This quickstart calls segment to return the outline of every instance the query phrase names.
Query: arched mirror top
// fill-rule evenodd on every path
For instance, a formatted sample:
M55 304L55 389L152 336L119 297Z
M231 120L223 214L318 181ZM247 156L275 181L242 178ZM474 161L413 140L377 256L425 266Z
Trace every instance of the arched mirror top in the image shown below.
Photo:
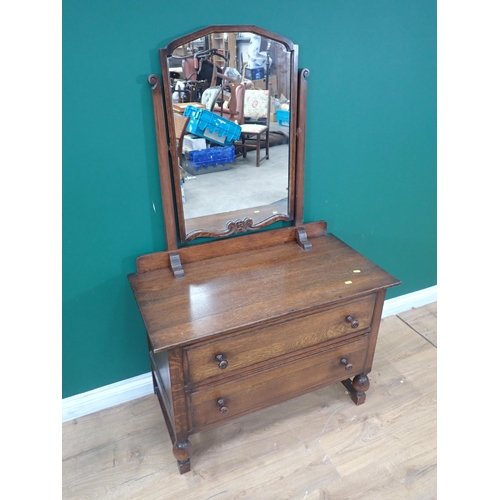
M175 49L194 40L203 38L214 33L253 33L262 37L281 43L289 52L293 52L297 48L290 39L257 26L253 25L212 25L214 26L209 26L180 37L168 43L165 49L167 56L172 55Z
M297 152L303 149L303 134L297 134L299 73L297 67L298 47L289 39L253 25L220 25L206 27L171 41L160 53L163 93L154 74L149 78L153 88L164 210L168 243L171 248L174 226L182 243L201 237L217 238L260 229L276 222L296 220L297 194L301 200L302 185L297 186ZM161 111L164 107L166 150L162 153Z

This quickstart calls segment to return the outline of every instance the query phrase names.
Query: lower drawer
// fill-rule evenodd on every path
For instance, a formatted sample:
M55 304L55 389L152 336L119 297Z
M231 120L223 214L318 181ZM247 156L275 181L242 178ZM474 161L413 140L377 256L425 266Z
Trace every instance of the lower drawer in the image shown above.
M221 420L229 419L242 414L278 403L320 387L346 379L362 372L367 354L368 337L364 335L361 339L291 362L242 378L226 382L205 390L191 393L190 398L192 422L192 429L197 430Z

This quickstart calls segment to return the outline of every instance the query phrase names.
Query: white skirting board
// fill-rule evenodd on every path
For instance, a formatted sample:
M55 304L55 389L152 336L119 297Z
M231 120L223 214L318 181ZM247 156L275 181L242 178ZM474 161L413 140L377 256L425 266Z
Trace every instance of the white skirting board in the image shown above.
M151 374L147 373L67 398L62 400L62 421L64 422L90 414L153 393L153 387ZM386 317L437 301L437 286L428 288L391 299L385 300L382 317Z
M149 394L153 394L153 385L151 373L141 375L118 382L83 393L62 399L62 420L63 422L84 416Z
M406 311L432 303L437 301L437 286L427 288L391 299L385 300L382 314L382 318L397 314Z

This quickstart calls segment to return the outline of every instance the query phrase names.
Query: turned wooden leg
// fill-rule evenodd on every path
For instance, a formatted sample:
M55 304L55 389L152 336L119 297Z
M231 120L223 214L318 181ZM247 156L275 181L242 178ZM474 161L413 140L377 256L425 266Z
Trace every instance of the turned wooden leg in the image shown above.
M189 440L185 440L187 441L180 443L176 442L173 446L173 455L177 460L179 471L182 474L190 471L190 458L192 449Z
M247 156L247 152L245 140L245 136L243 134L241 137L243 152L243 158L246 158Z
M370 388L370 383L367 375L360 374L355 376L352 381L349 379L343 380L342 383L346 388L350 394L351 398L356 405L359 405L365 402L366 396L366 391Z

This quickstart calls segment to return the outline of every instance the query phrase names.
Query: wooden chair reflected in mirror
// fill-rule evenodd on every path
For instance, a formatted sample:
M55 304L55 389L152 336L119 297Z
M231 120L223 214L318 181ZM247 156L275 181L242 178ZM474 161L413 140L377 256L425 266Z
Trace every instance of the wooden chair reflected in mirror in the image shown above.
M183 147L184 137L186 134L187 126L190 118L177 113L173 113L174 119L175 131L177 150L178 162L180 177L183 181L187 174L185 170L184 170L182 165L183 153Z
M242 147L242 155L246 159L248 149L256 149L256 166L258 167L264 159L269 159L269 143L270 121L270 101L272 93L272 88L266 90L250 89L245 91L244 100L244 112L245 122L241 126L241 134L240 141L234 144ZM265 146L265 155L261 160L261 147Z
M222 102L222 106L215 105L212 111L230 120L241 125L244 121L244 110L245 88L244 84L233 84L228 84L223 86L229 90L229 94L227 99ZM228 93L223 91L223 95Z

